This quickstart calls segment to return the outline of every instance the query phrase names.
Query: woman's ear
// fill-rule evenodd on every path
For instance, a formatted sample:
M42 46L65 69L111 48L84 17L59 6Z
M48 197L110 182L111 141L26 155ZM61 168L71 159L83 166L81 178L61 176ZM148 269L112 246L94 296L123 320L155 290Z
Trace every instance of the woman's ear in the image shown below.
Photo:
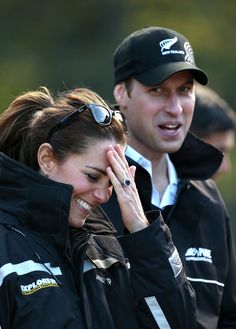
M50 173L55 166L56 164L56 159L55 159L52 147L49 143L44 143L40 145L37 156L39 165L41 171L45 176L49 177Z
M121 108L126 108L128 96L126 88L124 83L120 83L122 84L117 84L114 89L114 97L117 103L120 107Z

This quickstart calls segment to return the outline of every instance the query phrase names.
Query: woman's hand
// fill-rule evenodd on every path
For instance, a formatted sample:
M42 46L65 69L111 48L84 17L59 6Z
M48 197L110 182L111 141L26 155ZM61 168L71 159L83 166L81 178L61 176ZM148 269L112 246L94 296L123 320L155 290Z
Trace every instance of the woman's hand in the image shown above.
M110 167L107 168L107 173L114 187L116 193L122 216L124 224L128 231L132 233L140 230L148 226L149 223L144 213L140 200L134 179L136 167L134 166L129 167L129 166L124 155L124 152L119 145L114 146L116 147L110 146L107 152L107 157L110 164Z

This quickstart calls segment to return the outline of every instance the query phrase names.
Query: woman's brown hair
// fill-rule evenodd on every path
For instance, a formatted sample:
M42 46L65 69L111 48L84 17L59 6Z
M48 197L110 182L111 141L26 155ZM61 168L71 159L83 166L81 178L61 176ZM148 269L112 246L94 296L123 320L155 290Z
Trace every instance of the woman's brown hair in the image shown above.
M94 104L101 105L108 108L108 104L96 93L89 89L85 88L78 88L65 92L61 93L54 98L46 87L42 87L35 91L29 91L18 96L0 116L0 152L4 153L8 156L27 165L35 170L39 170L37 158L37 154L39 146L48 141L48 134L51 129L57 122L68 114L76 110L80 107L86 104ZM125 144L126 138L122 122L118 120L114 117L109 125L98 125L89 110L84 110L69 124L53 133L49 141L53 148L54 154L58 161L63 161L70 153L82 154L88 147L92 147L93 142L101 140L115 140L116 143Z

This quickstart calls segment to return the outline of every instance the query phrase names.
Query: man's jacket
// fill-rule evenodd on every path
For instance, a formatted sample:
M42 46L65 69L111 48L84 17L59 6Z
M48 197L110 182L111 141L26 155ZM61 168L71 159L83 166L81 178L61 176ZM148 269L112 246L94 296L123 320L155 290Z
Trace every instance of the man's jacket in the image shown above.
M203 142L189 133L183 145L179 151L169 156L175 166L179 180L178 189L175 204L163 210L163 217L170 229L174 243L181 257L187 277L196 292L197 311L197 329L236 328L236 256L232 240L230 222L228 214L223 201L213 181L207 178L212 176L219 166L222 159L221 153L213 147ZM130 165L137 166L135 180L145 212L157 208L151 204L152 183L149 173L131 159L127 158ZM109 202L102 207L110 217L119 234L123 232L123 225L116 199L114 194ZM166 328L164 325L159 328Z

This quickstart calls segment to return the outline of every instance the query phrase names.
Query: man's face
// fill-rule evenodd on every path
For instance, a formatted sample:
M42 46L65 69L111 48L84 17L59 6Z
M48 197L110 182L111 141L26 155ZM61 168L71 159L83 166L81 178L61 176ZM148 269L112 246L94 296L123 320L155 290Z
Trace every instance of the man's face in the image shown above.
M143 85L136 80L132 80L130 93L125 92L121 104L118 98L117 103L121 106L121 110L126 117L129 134L129 144L146 157L151 160L157 157L161 157L165 153L171 153L177 151L181 146L190 126L194 110L195 98L193 77L191 71L183 71L175 74L159 85L150 87Z
M216 179L222 174L226 174L230 172L231 170L231 166L230 151L234 148L235 140L235 135L234 130L230 130L222 132L217 132L213 133L208 136L204 137L201 137L204 141L216 147L221 150L224 154L224 156L221 164L214 176L213 178Z

